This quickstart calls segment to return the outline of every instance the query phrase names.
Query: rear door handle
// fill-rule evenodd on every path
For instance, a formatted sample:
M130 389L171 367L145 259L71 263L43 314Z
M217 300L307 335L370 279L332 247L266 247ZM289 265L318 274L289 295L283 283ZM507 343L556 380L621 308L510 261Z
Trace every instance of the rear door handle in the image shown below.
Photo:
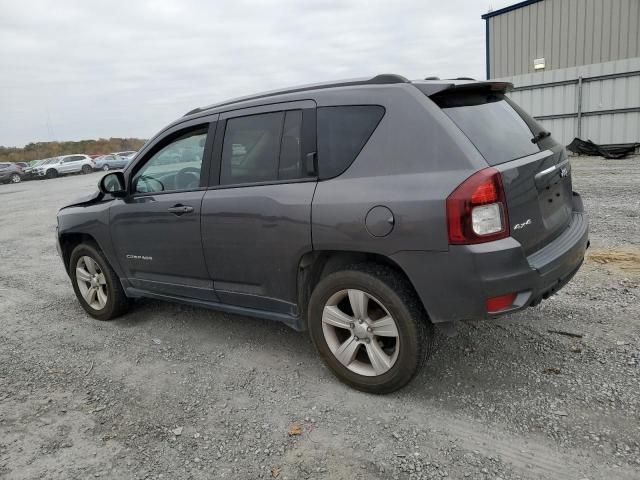
M168 208L168 210L167 211L174 214L178 216L180 216L187 213L192 213L194 210L194 208L190 206L180 205L181 204Z

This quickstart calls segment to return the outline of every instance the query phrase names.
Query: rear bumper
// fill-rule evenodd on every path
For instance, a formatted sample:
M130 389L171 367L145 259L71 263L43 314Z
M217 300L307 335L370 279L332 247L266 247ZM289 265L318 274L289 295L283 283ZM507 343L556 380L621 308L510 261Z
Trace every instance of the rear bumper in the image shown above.
M571 224L560 236L532 255L526 256L520 244L511 237L493 242L475 245L451 246L448 252L401 252L393 257L408 275L433 322L437 323L457 320L491 318L532 306L554 294L570 280L582 264L589 241L588 218L582 211L574 211ZM500 311L488 313L485 302L489 298L511 293L518 293L512 305Z

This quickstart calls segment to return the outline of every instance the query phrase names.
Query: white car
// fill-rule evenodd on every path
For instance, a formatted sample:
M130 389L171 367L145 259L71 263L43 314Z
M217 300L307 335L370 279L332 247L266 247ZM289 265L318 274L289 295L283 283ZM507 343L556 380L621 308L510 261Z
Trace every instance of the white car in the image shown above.
M67 155L58 157L35 168L34 172L38 177L55 178L60 175L64 175L74 173L80 173L87 174L93 172L95 165L93 161L88 155L78 154L74 155Z

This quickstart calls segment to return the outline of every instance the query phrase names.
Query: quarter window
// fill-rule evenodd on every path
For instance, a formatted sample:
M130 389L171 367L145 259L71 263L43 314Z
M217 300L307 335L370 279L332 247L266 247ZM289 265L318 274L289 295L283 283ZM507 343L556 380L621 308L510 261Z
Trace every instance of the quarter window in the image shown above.
M374 105L365 105L363 106L348 106L322 107L317 109L317 133L319 177L324 179L334 177L344 172L352 163L365 145L382 118L385 111L383 107Z
M300 178L302 174L301 169L301 136L302 114L301 109L284 112L277 112L234 118L227 120L223 145L220 181L222 185L262 182Z
M155 152L133 177L133 182L134 191L138 193L146 193L181 190L192 190L200 187L200 177L208 126L204 126L184 134L174 139L159 150Z

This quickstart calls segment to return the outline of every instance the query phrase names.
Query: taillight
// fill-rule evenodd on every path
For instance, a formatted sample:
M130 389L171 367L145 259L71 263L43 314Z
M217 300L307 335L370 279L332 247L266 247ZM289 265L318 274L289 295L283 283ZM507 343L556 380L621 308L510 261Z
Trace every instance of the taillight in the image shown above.
M490 167L477 172L466 180L453 191L447 199L446 204L449 240L449 244L472 244L486 242L508 237L509 229L506 201L500 173L497 169Z

